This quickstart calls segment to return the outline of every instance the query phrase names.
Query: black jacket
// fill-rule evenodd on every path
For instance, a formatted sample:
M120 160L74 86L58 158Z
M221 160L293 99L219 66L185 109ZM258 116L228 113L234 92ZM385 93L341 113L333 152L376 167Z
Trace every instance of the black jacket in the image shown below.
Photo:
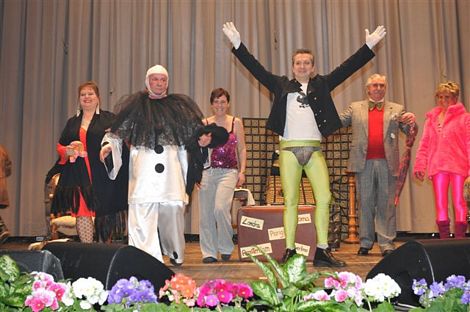
M342 126L341 122L333 102L330 92L341 83L373 58L375 54L369 49L367 45L363 45L358 51L327 75L317 75L310 79L307 88L307 96L309 104L313 112L320 132L325 137L331 134ZM232 49L232 52L257 80L270 90L274 95L273 105L267 123L267 128L282 136L284 132L286 120L287 93L301 91L301 84L295 79L290 80L285 76L277 76L266 70L253 56L242 43L238 49Z

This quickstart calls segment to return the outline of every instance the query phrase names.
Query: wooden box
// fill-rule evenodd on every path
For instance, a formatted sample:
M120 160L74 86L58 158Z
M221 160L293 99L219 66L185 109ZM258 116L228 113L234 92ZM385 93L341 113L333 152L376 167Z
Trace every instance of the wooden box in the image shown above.
M248 254L256 255L259 259L260 253L254 246L257 245L273 258L280 261L285 251L285 240L283 224L283 218L284 206L251 206L241 208L238 213L238 224L237 228L238 238L238 248L240 261L251 261ZM306 256L309 261L313 260L316 247L316 231L314 223L314 206L310 205L299 206L298 215L298 223L296 237L296 246L297 252Z

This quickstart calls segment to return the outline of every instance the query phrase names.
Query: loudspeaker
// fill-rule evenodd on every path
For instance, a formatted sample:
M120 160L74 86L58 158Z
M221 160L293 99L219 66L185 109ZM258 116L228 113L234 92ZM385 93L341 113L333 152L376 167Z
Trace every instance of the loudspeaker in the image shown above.
M401 289L401 294L398 298L399 303L416 306L419 306L418 296L414 295L412 288L413 279L419 280L424 277L428 285L435 281L439 282L443 281L452 274L465 276L467 279L470 278L470 239L445 239L443 240L423 240L409 241L398 248L389 255L383 258L368 274L366 278L372 278L378 274L383 273L388 275L398 283Z
M53 276L55 281L59 280L64 279L63 273L59 259L55 256L49 251L45 250L39 251L31 251L27 250L19 251L4 250L0 250L0 256L5 255L9 255L17 264L21 272L25 272L29 273L33 271L44 272L49 274Z
M119 279L133 276L140 280L149 280L155 288L156 293L165 284L165 280L170 279L175 273L154 257L139 249L129 245L117 244L91 243L91 244L74 242L58 243L60 242L46 244L44 249L48 250L61 260L64 277L74 281L81 277L91 277L95 278L103 283L105 289L110 290Z

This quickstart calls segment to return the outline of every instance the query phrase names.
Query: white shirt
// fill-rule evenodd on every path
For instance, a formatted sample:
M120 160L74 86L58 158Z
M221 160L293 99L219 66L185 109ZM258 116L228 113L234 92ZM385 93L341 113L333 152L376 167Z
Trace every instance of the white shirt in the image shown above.
M287 97L286 120L283 139L290 140L321 140L322 136L319 130L312 110L306 101L303 103L299 102L297 99L301 100L305 95L307 90L307 83L303 83L301 87L303 94L297 92L289 93Z

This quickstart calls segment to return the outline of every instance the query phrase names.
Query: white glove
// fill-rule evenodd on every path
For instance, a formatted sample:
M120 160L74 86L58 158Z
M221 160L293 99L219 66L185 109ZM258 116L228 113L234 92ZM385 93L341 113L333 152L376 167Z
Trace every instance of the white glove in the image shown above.
M371 49L379 42L384 38L386 34L386 30L384 26L383 25L379 25L372 34L369 34L369 30L367 29L365 29L366 37L366 42L367 46Z
M230 41L235 49L238 49L241 43L240 33L237 30L233 23L234 22L225 22L223 26L223 31L226 36Z

